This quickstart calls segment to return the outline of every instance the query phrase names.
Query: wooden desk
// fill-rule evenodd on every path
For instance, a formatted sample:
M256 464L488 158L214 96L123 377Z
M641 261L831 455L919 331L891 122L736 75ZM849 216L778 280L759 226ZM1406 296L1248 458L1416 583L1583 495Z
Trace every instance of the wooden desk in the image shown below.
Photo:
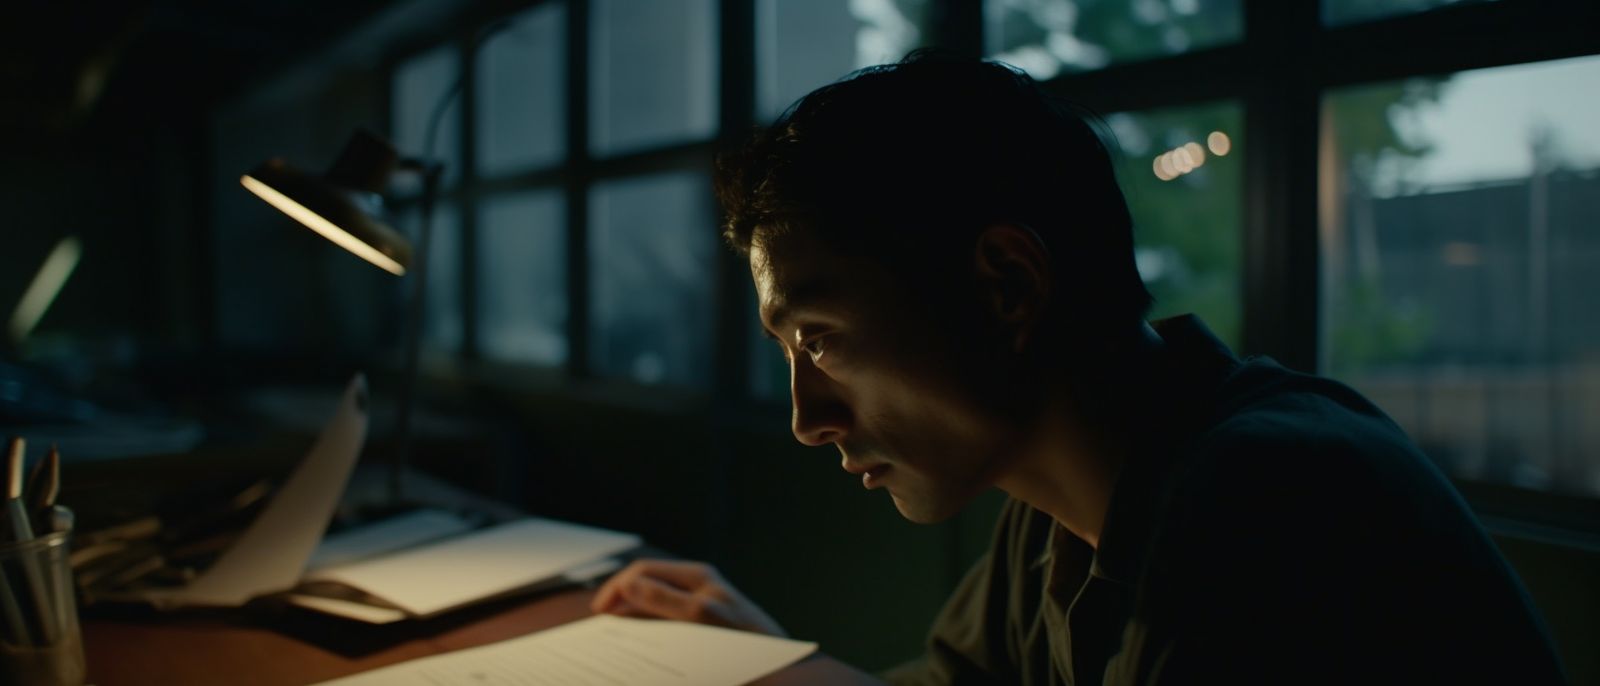
M151 610L88 608L82 623L89 681L96 686L302 686L415 659L501 641L589 616L590 590L578 589L503 600L463 609L432 620L373 627L293 608L268 608L207 612L158 613ZM80 487L74 502L97 503L119 494L160 492L155 488L129 488L127 484L159 474L162 483L207 472L187 463L194 460L181 456L157 471L153 465L122 460L66 481ZM766 685L878 683L868 676L826 656L815 655L756 683ZM521 513L414 471L408 481L408 495L415 500L449 507L466 506L511 519ZM346 487L345 505L354 508L365 502L382 502L388 471L361 464ZM267 472L252 465L246 472ZM288 449L263 452L294 454Z
M235 686L301 686L426 656L489 644L589 616L590 590L576 589L467 609L430 621L375 627L333 619L298 610L164 615L141 611L108 616L93 614L82 622L90 683L99 686L175 686L229 684ZM820 653L755 683L765 686L876 683L872 678Z

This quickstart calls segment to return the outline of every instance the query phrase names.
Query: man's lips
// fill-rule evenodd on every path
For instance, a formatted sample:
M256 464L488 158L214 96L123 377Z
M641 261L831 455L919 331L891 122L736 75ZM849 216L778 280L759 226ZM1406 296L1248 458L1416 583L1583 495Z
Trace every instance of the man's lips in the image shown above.
M867 470L862 474L863 484L864 488L869 490L878 488L883 486L883 478L891 469L890 465L886 464L882 464L873 467Z
M874 489L882 486L882 479L891 468L889 464L883 463L870 465L855 463L845 460L842 464L843 469L849 473L861 475L864 487L868 489Z

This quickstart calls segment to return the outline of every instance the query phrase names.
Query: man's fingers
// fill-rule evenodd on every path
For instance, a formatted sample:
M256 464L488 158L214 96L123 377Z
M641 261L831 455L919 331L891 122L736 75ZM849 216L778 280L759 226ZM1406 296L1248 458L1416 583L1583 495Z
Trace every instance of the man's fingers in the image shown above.
M644 575L658 579L684 590L694 590L717 578L714 570L708 565L697 562L651 559L643 559L632 564L629 569L636 569Z
M595 596L591 601L591 611L598 613L614 612L612 607L621 601L621 587L637 578L644 572L639 562L634 562L607 580L597 591Z
M591 598L590 608L591 612L598 613L604 613L609 612L618 593L615 586L616 577L612 577L599 588L593 598Z
M700 622L714 621L708 615L715 612L706 606L709 599L723 597L733 593L710 566L702 563L652 559L634 561L602 585L591 602L592 612L631 616L657 617ZM715 618L714 623L727 623L728 618Z
M688 593L652 577L641 575L621 587L621 594L626 603L641 611L664 618L694 621L699 620L702 614L697 604L695 597Z

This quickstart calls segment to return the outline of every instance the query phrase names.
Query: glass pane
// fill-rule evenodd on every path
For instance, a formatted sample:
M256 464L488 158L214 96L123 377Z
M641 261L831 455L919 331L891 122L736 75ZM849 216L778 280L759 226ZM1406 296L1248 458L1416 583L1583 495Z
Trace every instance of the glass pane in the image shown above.
M1323 0L1322 8L1323 22L1328 25L1337 25L1353 23L1406 14L1412 14L1444 6L1467 2L1483 2L1488 0Z
M843 0L757 0L758 95L761 116L772 119L800 97L858 68L895 61L924 43L928 0L884 0L878 3Z
M1458 477L1600 496L1600 363L1600 320L1590 299L1600 286L1600 146L1600 57L1460 72L1447 77L1358 86L1332 92L1325 100L1321 194L1322 332L1325 370L1365 392L1390 413L1446 471Z
M1063 72L1094 70L1114 63L1166 56L1238 41L1243 31L1241 0L985 0L986 49L992 57L1023 69L1036 78L1044 81Z
M455 46L447 44L402 62L394 74L391 106L392 128L391 140L403 157L430 156L445 163L444 182L448 185L459 179L461 170L461 105L459 96L453 97L441 119L431 151L426 149L426 136L431 118L442 99L456 82L460 74L459 56ZM398 174L397 181L413 180L414 174ZM407 190L415 192L420 183Z
M594 0L592 7L591 150L600 155L711 136L715 127L716 48L713 0Z
M592 319L591 357L595 370L603 375L628 377L641 382L703 387L709 384L714 316L714 255L718 248L708 180L704 174L684 171L607 181L596 185L590 199L592 227L590 235Z
M461 304L461 227L459 209L452 203L441 203L434 211L431 246L427 256L428 272L427 297L424 306L422 344L424 349L453 353L461 351L463 335L463 320ZM420 214L414 205L401 215L399 227L416 245L420 238ZM406 299L410 297L412 285L408 279L403 288Z
M778 345L764 334L752 292L745 309L749 322L749 367L747 371L749 380L749 392L756 398L786 404L791 401L790 384L790 372L787 360Z
M483 202L479 215L479 337L481 353L489 359L559 366L567 360L566 218L562 190L545 189L494 196Z
M1229 346L1239 346L1242 316L1242 143L1242 109L1234 102L1212 104L1110 115L1105 120L1123 152L1117 161L1118 175L1134 219L1135 254L1140 273L1156 301L1151 316L1157 318L1186 313L1198 314Z
M477 166L481 175L492 176L558 163L565 153L566 59L564 4L550 2L517 16L512 25L491 37L485 44L476 63Z

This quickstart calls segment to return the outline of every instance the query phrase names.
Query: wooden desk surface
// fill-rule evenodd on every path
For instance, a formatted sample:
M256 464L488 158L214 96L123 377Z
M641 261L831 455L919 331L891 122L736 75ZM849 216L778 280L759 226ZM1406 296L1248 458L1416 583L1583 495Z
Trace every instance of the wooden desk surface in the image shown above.
M294 610L277 613L212 613L165 615L147 612L85 618L82 625L90 683L99 686L174 686L228 684L236 686L301 686L436 654L489 644L586 617L592 591L577 589L465 610L434 620L379 627L371 627ZM878 683L866 675L819 653L756 683L766 685Z

